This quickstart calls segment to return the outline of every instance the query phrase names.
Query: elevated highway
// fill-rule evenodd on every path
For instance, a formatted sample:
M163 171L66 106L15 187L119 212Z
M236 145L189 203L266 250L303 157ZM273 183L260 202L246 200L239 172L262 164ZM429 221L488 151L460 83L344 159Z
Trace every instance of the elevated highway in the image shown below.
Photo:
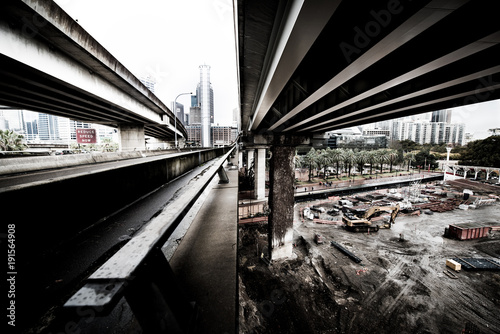
M255 1L237 0L237 37L241 119L243 135L242 146L247 152L247 164L255 166L255 199L264 199L264 160L270 158L270 179L269 202L272 213L269 222L269 232L272 236L269 248L271 258L288 258L291 254L293 191L293 156L297 145L310 143L313 136L328 131L437 110L479 103L500 98L500 23L495 16L495 1L440 0L414 1L291 1Z
M293 230L294 178L293 160L296 146L310 143L311 136L325 131L434 110L499 99L500 29L493 1L373 1L360 3L351 1L255 1L235 0L241 120L243 135L239 145L247 152L247 167L254 165L256 198L265 199L265 161L270 160L269 219L269 259L287 259L292 253ZM131 133L142 132L160 137L173 138L172 122L174 115L94 40L51 1L2 1L0 16L2 77L0 84L0 103L13 106L64 115L76 119L120 126ZM229 296L217 309L211 301L219 295L206 293L214 281L234 291L237 285L206 275L214 268L204 263L190 261L197 257L235 268L236 186L218 187L210 202L219 204L202 211L195 232L204 230L202 248L196 249L199 239L191 235L179 249L186 258L171 261L189 282L190 294L187 302L178 289L169 264L159 250L220 166L215 164L210 173L200 173L201 186L180 189L160 212L117 253L110 254L83 276L89 280L68 283L74 293L66 292L59 302L80 318L59 324L58 330L78 329L81 322L93 325L99 311L111 312L126 299L145 332L164 333L172 315L182 322L180 330L187 331L195 310L189 302L190 296L204 301L203 307L222 310L229 305L232 319L237 302ZM72 234L99 218L105 217L121 207L110 194L116 195L126 202L131 200L132 193L146 194L165 182L165 174L178 176L180 161L201 163L198 158L179 155L179 162L150 162L108 171L52 180L13 195L0 191L1 203L10 203L7 220L25 229L18 234L20 248L38 250L64 240L64 233ZM49 193L64 203L66 211L54 210ZM98 207L77 206L91 197ZM27 210L22 204L25 198L37 199ZM231 212L220 226L218 220L223 212ZM32 278L25 276L23 282L27 288ZM27 54L38 54L40 59L28 59ZM221 331L236 331L234 324ZM102 332L107 326L87 332ZM241 152L238 163L242 165L244 159ZM181 126L178 134L187 135ZM39 217L49 221L47 226Z
M164 140L173 140L176 130L179 137L187 138L187 132L181 122L174 122L174 113L112 55L56 4L52 1L26 0L7 0L0 3L0 105L36 111L69 118L78 121L101 124L118 127L120 134L120 148L124 150L145 149L144 135L150 136Z

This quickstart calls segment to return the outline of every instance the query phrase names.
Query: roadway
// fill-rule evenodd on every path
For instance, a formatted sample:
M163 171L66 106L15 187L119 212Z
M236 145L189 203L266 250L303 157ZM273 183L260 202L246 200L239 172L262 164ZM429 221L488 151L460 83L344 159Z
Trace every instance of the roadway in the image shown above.
M168 183L121 209L93 224L73 237L63 240L58 244L45 245L45 249L29 249L26 244L20 247L18 261L22 267L20 271L18 288L22 292L17 301L20 306L18 325L33 329L33 332L63 332L68 320L62 312L61 306L70 295L81 285L83 280L101 265L130 239L161 210L178 189L184 186L209 166L211 162L198 167ZM138 163L137 159L87 166L82 166L3 178L2 185L7 183L21 185L50 178L75 177L83 173L93 173L110 168ZM124 326L129 329L133 320L128 308L120 307L107 320L79 321L79 327L83 332L96 331L103 332L102 328L108 326L110 321L127 318L127 322L117 321L115 331ZM91 206L80 205L75 210L92 210ZM140 163L163 158L161 157L142 158ZM57 207L52 213L57 216Z
M81 165L70 167L37 171L26 173L10 175L0 176L0 190L5 188L19 186L26 186L35 182L52 182L57 179L61 179L82 176L80 175L95 173L123 167L165 159L165 156L174 157L183 153L165 153L167 154L140 158L121 160L110 162L102 162L93 164ZM23 163L23 158L19 158L20 163ZM58 158L56 155L54 159Z

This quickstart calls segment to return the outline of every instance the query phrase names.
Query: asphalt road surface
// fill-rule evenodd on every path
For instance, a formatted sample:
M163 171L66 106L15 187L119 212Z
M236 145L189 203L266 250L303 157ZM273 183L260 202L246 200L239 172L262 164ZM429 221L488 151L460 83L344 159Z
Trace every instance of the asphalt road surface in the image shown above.
M187 183L208 166L204 165L193 170L164 185L153 192L139 199L111 215L100 220L70 239L63 240L57 245L46 245L41 249L26 249L25 245L20 251L18 262L24 264L19 270L18 297L16 301L18 306L18 327L35 333L54 333L65 332L64 326L68 324L61 306L81 285L83 280L99 267L153 217L161 210L176 191ZM89 166L81 166L72 168L50 171L46 171L6 178L2 181L25 183L48 178L95 172L104 168L114 168L128 164L137 163L137 159ZM91 206L87 207L81 206L77 210L92 210ZM91 325L106 326L105 324L94 321ZM130 330L129 324L117 321L126 327ZM49 222L32 222L36 223L47 223L47 228L51 228ZM67 223L71 223L70 216ZM56 209L53 214L58 214ZM119 318L124 315L118 314Z

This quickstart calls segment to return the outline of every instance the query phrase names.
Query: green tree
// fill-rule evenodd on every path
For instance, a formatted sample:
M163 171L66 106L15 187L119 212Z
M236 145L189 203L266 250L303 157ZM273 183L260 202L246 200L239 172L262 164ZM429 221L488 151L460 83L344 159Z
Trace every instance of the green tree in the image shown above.
M339 178L340 162L343 161L343 151L340 149L334 149L329 152L331 157L330 158L331 162L336 164L336 177Z
M393 166L397 161L399 157L397 151L393 150L387 150L386 155L388 163L389 161L390 167L390 172L392 172L392 168Z
M415 163L417 166L421 166L421 168L427 168L434 169L437 167L437 163L436 158L433 154L430 153L430 148L428 148L422 150L415 155Z
M385 149L380 149L375 151L375 161L380 164L380 173L383 173L383 164L387 162L387 154Z
M24 144L24 138L23 136L18 134L12 130L0 130L0 150L3 151L21 151L26 149L27 147L28 146Z
M329 151L331 151L330 147L326 149L324 149L318 152L317 157L317 164L319 168L323 168L323 176L326 180L326 169L331 163L331 156Z
M305 165L309 167L309 181L311 181L312 174L312 170L313 166L315 169L317 166L317 155L318 155L315 149L313 148L311 148L309 152L304 156L303 160Z
M491 136L483 140L479 140L473 141L468 144L466 148L460 155L459 164L462 165L476 166L487 167L500 167L500 137L496 136Z
M354 160L361 175L363 174L363 172L364 164L367 162L368 158L368 151L363 151L365 150L361 151L355 152Z
M371 176L373 168L373 164L376 163L377 155L377 151L373 150L367 152L367 160L366 160L370 165L370 171L369 173Z
M349 150L344 151L343 156L343 161L346 168L347 171L348 169L348 177L352 176L351 175L351 171L352 167L355 162L355 155L352 149L347 149Z
M413 151L418 150L422 147L414 141L406 139L408 140L403 140L399 142L402 150L407 152L408 151Z
M408 152L404 154L404 161L408 162L407 163L408 168L407 171L409 171L410 167L412 161L415 161L415 153L413 152Z

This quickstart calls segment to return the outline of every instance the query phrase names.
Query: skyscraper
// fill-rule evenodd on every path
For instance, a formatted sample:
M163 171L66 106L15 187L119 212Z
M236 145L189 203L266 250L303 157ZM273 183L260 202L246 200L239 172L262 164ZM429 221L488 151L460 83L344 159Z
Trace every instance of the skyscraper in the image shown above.
M197 88L197 92L198 102L201 108L201 124L202 128L201 139L201 143L202 147L211 147L211 125L214 120L214 111L213 90L210 81L210 65L200 65L200 81Z
M431 122L440 122L447 123L447 124L451 123L451 110L440 110L436 111L433 111L432 114L431 118Z
M43 113L40 113L39 116L39 126L38 124L39 138L42 140L60 140L58 121L58 119L56 116Z

